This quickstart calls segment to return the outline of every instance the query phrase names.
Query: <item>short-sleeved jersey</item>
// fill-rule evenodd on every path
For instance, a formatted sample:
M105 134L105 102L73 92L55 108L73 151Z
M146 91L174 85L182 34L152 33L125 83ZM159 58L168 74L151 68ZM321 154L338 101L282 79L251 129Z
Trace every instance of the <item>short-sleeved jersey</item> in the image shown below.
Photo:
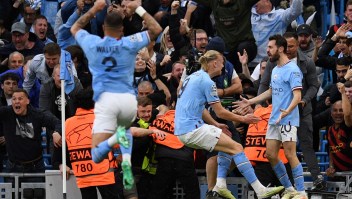
M179 93L178 100L176 105L175 124L175 135L182 135L188 133L204 124L204 122L202 119L202 113L205 107L205 103L211 104L219 102L219 98L217 92L217 88L215 84L211 79L209 75L203 70L199 70L186 78Z
M75 38L85 53L88 60L89 68L93 77L92 85L93 84L94 95L93 99L97 101L101 93L105 92L120 93L129 93L134 94L133 83L133 78L136 55L140 49L148 45L149 41L150 41L148 33L146 31L125 37L122 37L119 41L118 39L106 36L103 38L98 37L100 36L90 34L84 30L77 31L77 33Z
M276 121L280 115L280 109L286 110L289 106L293 98L293 90L302 89L302 81L303 75L299 68L295 63L290 61L286 64L280 67L276 66L273 70L271 76L271 81L270 86L272 90L272 100L273 108L269 122L269 124L274 125ZM298 127L299 125L299 110L297 105L290 114L289 114L280 121L280 125L290 125Z

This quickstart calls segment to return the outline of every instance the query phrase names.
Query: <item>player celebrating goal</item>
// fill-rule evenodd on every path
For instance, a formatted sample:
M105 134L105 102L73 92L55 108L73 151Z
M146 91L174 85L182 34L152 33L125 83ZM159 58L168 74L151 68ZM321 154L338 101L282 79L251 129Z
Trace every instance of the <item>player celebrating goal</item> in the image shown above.
M116 143L122 145L121 149L123 160L122 164L123 176L123 183L126 189L131 189L134 181L131 169L131 160L132 136L129 127L131 123L134 119L137 111L137 103L132 85L133 81L134 65L137 53L140 49L148 45L151 40L155 40L162 30L160 26L148 12L135 1L130 1L127 7L127 13L136 13L142 17L148 27L148 31L141 32L127 37L123 37L123 23L121 14L116 12L111 12L107 13L103 26L104 38L90 34L83 29L96 14L104 9L106 5L105 0L97 0L92 8L77 20L71 29L71 32L84 51L88 59L89 67L93 77L93 84L95 107L95 118L93 126L92 155L93 162L98 163L107 158L107 154Z
M233 159L241 173L251 185L257 194L258 198L267 198L280 192L283 188L282 186L269 188L265 187L260 183L255 174L252 165L244 154L242 145L234 141L219 128L212 125L205 124L202 118L202 114L205 108L205 103L209 104L215 112L218 117L230 121L237 121L245 123L257 123L260 119L250 113L245 116L237 115L225 109L221 104L217 92L216 84L210 78L220 75L224 65L224 58L218 51L210 50L205 53L199 60L201 64L202 69L194 73L186 78L179 93L178 101L176 105L175 124L175 134L186 146L198 149L204 149L210 151L214 150L222 152L218 156L218 172L216 185L213 190L218 193L223 197L233 199L234 197L226 187L226 176Z

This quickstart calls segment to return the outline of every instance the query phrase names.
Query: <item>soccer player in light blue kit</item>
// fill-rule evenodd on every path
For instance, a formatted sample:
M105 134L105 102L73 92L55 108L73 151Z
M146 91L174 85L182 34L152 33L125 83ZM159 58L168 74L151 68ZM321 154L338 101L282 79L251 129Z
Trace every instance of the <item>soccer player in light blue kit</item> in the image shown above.
M137 110L137 103L132 85L136 55L140 49L148 45L151 40L155 40L162 30L159 24L136 1L130 1L127 7L127 12L131 14L135 12L142 17L148 27L148 31L141 32L127 37L123 37L123 15L114 11L107 13L103 26L105 38L101 38L96 35L92 35L83 29L92 18L106 6L105 0L97 0L89 11L79 18L71 28L71 32L84 51L88 59L89 67L93 77L93 84L95 107L95 118L93 126L92 154L92 158L94 162L98 163L107 158L107 154L115 144L120 143L123 160L122 164L123 176L123 183L126 189L131 189L134 182L131 165L132 136L129 127L136 116Z
M271 62L277 62L277 66L272 70L270 88L260 95L249 100L244 99L240 102L236 102L237 105L243 107L258 103L267 99L272 98L273 109L269 121L269 126L266 135L266 154L269 161L281 183L285 188L282 199L306 199L308 198L304 188L304 182L302 166L297 157L296 153L297 131L297 127L299 127L299 115L298 104L301 100L302 79L303 75L296 63L289 60L286 54L287 44L286 39L280 35L275 35L270 37L267 49L267 53ZM293 187L290 181L285 167L278 157L278 152L280 147L282 143L287 158L291 166L294 180L297 192Z
M213 109L219 118L231 121L236 121L246 123L256 123L260 119L250 114L243 116L237 115L225 109L221 104L217 92L216 84L210 78L220 75L224 64L224 58L218 51L210 50L205 53L199 60L201 64L202 69L194 73L186 78L179 92L178 100L176 105L175 122L175 135L187 146L198 149L204 149L210 151L214 150L224 152L229 155L218 157L218 164L220 168L218 173L216 187L212 190L217 192L223 197L232 199L234 197L226 187L226 176L232 160L233 159L242 174L253 187L259 198L267 198L281 191L284 187L278 187L268 188L263 186L256 177L253 167L245 155L243 151L242 145L236 142L231 138L222 132L222 130L212 125L205 124L202 118L202 114L205 108L205 103L208 103Z

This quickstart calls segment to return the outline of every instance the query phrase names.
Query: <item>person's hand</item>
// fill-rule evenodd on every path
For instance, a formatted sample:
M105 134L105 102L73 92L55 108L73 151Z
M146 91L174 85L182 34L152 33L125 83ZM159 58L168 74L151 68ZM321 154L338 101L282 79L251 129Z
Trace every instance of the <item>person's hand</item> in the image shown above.
M170 111L169 107L163 104L160 105L156 108L159 112L156 117L158 117L156 118L163 116L169 109Z
M14 1L13 6L14 8L18 8L23 2L23 0L12 0Z
M244 110L244 114L253 114L254 112L253 108L250 106L246 107Z
M318 49L322 46L323 42L323 40L321 36L317 36L317 37L313 39L314 45L316 49Z
M328 106L332 105L331 104L330 97L326 97L325 101L325 105Z
M347 71L346 76L345 74L344 79L346 79L348 82L352 77L352 70L350 66L349 69Z
M171 14L177 14L177 11L180 6L180 2L177 0L176 0L172 2L171 7Z
M346 23L346 24L341 25L341 26L336 32L336 36L340 38L342 37L346 37L346 33L351 30L352 30L352 25Z
M57 132L53 132L52 136L53 138L53 143L56 148L58 148L62 146L62 139L61 135Z
M0 136L0 145L5 145L5 137L4 136Z
M335 168L331 167L329 167L326 171L326 175L329 177L333 177L336 171Z
M238 115L243 115L243 112L242 112L244 108L240 107L236 107L238 108L233 109L231 112Z
M284 9L287 9L289 5L289 2L287 1L281 1L280 3L280 7Z
M229 132L229 127L225 124L219 123L218 122L215 126L221 129L223 133L229 136L230 137L232 137L232 134L230 130Z
M181 35L185 35L190 32L190 29L187 22L187 19L180 19L180 24L179 31Z
M248 106L243 108L241 107L237 107L237 108L232 110L232 112L236 114L240 115L244 116L242 115L250 114L254 112L252 108L250 107L252 106Z
M240 122L244 123L249 124L254 124L259 122L260 120L260 118L252 114L248 114L244 116L242 116L242 121Z
M248 99L244 98L240 95L240 97L241 101L239 101L231 102L234 104L233 107L234 108L240 107L243 108L247 107L251 105Z
M306 104L307 103L303 100L302 99L299 103L301 104L302 108L304 108Z
M165 132L155 129L152 130L153 132L154 135L155 133L156 139L161 140L165 140L166 136L167 136Z
M339 82L336 84L336 85L340 93L343 94L345 93L345 87L343 83Z
M127 16L132 16L135 12L135 11L137 8L138 7L141 5L140 1L129 1L128 5L127 3L127 8L125 12L127 13Z
M167 64L171 61L171 56L169 55L165 55L163 59L160 63L161 66L163 66Z
M95 10L95 11L99 12L103 10L104 9L106 5L106 1L104 0L96 0L93 6L93 7Z
M155 62L150 59L149 59L147 63L147 66L150 72L150 75L152 79L158 78L157 77L156 70L156 66Z
M189 1L187 5L187 12L191 12L192 13L196 10L197 6L197 4L195 2Z
M288 115L288 111L283 109L280 109L280 114L278 119L277 119L275 123L278 124L279 124L282 119Z
M68 180L70 176L70 174L73 174L73 172L67 165L66 167L66 180ZM59 167L61 174L62 176L63 174L63 165L61 164L60 163Z
M240 62L242 65L246 65L248 62L248 55L245 49L244 48L242 56L240 52L237 52L238 57Z
M77 14L81 14L84 7L84 0L77 0Z
M115 12L121 15L123 19L125 17L123 13L123 11L122 7L118 4L112 3L107 9L107 13L114 12Z

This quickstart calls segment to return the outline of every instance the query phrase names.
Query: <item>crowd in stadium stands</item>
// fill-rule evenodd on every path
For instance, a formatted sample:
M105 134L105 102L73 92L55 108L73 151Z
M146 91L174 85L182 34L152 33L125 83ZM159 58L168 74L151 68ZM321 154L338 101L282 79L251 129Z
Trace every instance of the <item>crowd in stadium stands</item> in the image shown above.
M68 145L67 160L68 175L73 173L77 178L77 184L85 199L96 193L88 188L98 186L100 193L111 192L102 197L134 199L161 198L172 198L172 188L178 178L188 199L201 198L196 169L205 169L208 186L207 198L222 198L213 190L217 179L217 152L207 152L187 147L174 136L174 111L182 83L187 84L186 77L200 69L199 57L210 50L218 51L225 59L221 75L212 78L216 85L216 92L225 108L239 115L254 114L262 118L258 124L237 123L221 119L208 107L210 115L204 115L204 121L223 129L234 140L241 144L263 186L280 184L265 155L265 134L272 107L270 100L244 109L234 108L232 102L245 98L250 99L271 88L271 74L277 63L268 59L267 50L269 37L278 34L283 35L287 43L286 56L293 62L297 64L303 75L301 97L299 105L298 149L305 157L300 161L305 162L313 180L313 189L317 191L327 191L326 180L339 180L333 173L352 170L352 0L346 0L344 22L330 27L325 39L320 36L321 29L320 6L317 0L131 0L106 1L106 7L87 23L84 28L88 33L104 37L104 20L107 15L117 12L123 19L123 36L130 36L130 42L142 40L137 33L148 29L148 25L139 14L128 12L130 1L136 1L159 23L163 30L157 39L139 51L135 59L133 85L138 103L136 120L132 123L131 132L134 138L131 159L135 183L132 189L123 190L120 168L121 157L110 155L108 160L98 167L91 159L90 143L84 140L85 148L79 147L80 133L86 133L89 139L94 118L93 109L92 77L87 57L70 30L74 23L93 6L95 0L58 0L58 8L55 20L40 11L46 2L19 0L1 0L0 5L0 79L1 84L0 107L0 172L44 172L46 163L52 165L54 169L61 169L61 144L61 111L65 108L66 128L66 141ZM66 64L73 65L74 87L64 95L65 103L61 104L61 92L60 69ZM315 152L327 152L329 161L327 167L321 168ZM284 153L280 149L279 156L289 172L290 167ZM115 51L102 46L91 46L102 52ZM43 153L51 154L51 162L44 161ZM44 128L47 149L42 149ZM114 66L113 61L108 60L102 64ZM327 140L327 146L321 146L323 138ZM88 182L84 180L85 174L92 179ZM98 175L107 175L100 182ZM101 174L104 169L112 172ZM235 169L232 175L239 175ZM116 146L115 155L120 150ZM92 113L93 118L85 116ZM323 128L326 134L321 134Z

